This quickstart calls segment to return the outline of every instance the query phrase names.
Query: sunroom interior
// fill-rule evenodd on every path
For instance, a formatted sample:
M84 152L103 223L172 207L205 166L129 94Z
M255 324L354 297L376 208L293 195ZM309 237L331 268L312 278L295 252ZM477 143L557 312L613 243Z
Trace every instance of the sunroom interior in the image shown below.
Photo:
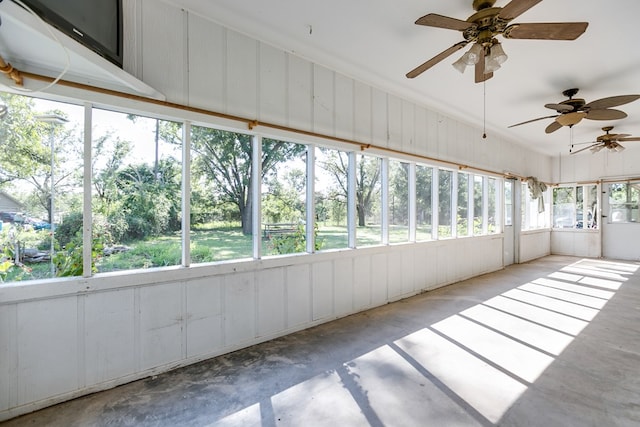
M2 209L23 214L23 220L2 222L3 269L0 273L0 422L99 391L151 377L344 319L436 291L457 298L447 285L505 272L531 262L566 263L543 280L570 281L569 276L597 270L590 298L602 298L615 278L635 279L640 260L640 142L640 101L622 105L626 119L586 120L546 133L556 114L512 128L515 123L551 114L544 104L562 102L566 90L575 87L586 101L637 93L640 53L633 43L635 1L622 1L615 11L577 0L536 2L517 19L529 22L589 22L585 33L575 40L503 40L509 58L489 80L475 84L472 72L460 74L450 66L456 54L409 80L406 72L460 40L457 31L414 25L417 18L431 12L464 20L473 12L471 2L409 1L400 6L379 0L363 4L295 2L166 0L122 0L122 65L116 65L42 20L22 1L0 1L0 57L21 75L20 84L6 71L0 78L3 148L0 194L14 203ZM624 149L581 150L608 132L625 133ZM475 423L498 424L512 401L500 411L475 407ZM452 386L449 393L468 407L474 400ZM638 315L626 314L634 337ZM451 321L442 328L469 328Z

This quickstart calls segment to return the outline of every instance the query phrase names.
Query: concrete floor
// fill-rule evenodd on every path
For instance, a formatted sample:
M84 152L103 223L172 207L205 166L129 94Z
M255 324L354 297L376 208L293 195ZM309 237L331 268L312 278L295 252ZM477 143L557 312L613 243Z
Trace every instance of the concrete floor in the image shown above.
M2 427L23 426L367 426L640 426L640 270L640 263L596 260L551 256L530 263L518 265L326 324L237 352L58 405L2 423Z

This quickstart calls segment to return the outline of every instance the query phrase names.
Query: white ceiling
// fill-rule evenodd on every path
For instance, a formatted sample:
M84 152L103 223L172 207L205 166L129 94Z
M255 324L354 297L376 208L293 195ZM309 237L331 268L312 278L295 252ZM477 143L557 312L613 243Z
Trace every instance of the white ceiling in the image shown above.
M164 0L204 16L223 25L384 90L479 127L478 142L481 138L484 117L483 96L486 92L486 126L488 137L500 136L553 156L568 153L572 132L566 127L547 135L544 130L552 118L509 129L509 125L556 113L543 105L564 100L563 91L573 87L581 89L577 96L588 102L605 97L640 93L640 52L636 32L640 7L639 0L596 1L592 0L544 0L519 16L511 23L587 21L589 25L585 33L575 41L519 40L500 40L509 58L486 84L474 84L473 68L460 75L451 65L468 47L452 55L414 79L406 79L405 73L463 39L459 31L415 25L415 20L429 12L465 20L473 13L472 0L321 0ZM12 2L0 2L0 54L17 66L22 65L35 71L55 63L64 63L59 47L47 37L42 25ZM109 82L155 98L161 95L96 55L85 55L71 42L71 72L88 75L98 87ZM640 100L618 107L630 116L614 121L585 120L573 127L573 142L595 141L603 126L615 125L614 133L627 133L640 137ZM496 0L495 7L504 7L510 0ZM40 64L29 64L31 58L41 58ZM93 71L83 74L84 66ZM592 155L587 151L576 155Z
M508 129L508 125L557 113L543 106L547 103L558 103L566 98L561 94L566 88L580 88L578 96L588 102L605 97L628 94L640 94L640 49L636 32L640 7L638 0L597 1L573 0L544 0L515 19L511 23L587 21L589 25L585 33L574 41L525 40L500 39L509 58L485 85L474 83L473 68L460 75L451 65L467 48L459 51L413 80L404 77L408 71L463 39L459 31L415 25L414 20L430 12L465 20L473 13L472 0L404 0L399 2L386 0L170 0L170 2L207 17L228 27L373 85L475 125L483 126L483 93L486 89L486 133L506 137L550 155L567 154L571 135L567 126L551 134L545 134L544 130L552 118ZM618 107L629 115L626 119L611 121L584 120L573 128L573 142L594 141L605 125L615 125L615 132L640 136L640 100ZM504 7L510 0L497 0L495 6ZM577 155L592 155L588 151Z

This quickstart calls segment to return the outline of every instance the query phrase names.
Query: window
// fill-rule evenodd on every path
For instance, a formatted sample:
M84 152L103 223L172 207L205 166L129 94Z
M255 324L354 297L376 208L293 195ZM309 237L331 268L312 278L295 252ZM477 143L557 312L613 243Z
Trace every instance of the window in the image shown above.
M452 216L453 196L453 185L452 181L453 177L453 172L449 170L440 169L438 175L439 180L438 201L438 238L448 238L453 236L452 230L453 222Z
M504 198L505 208L504 213L505 211L504 224L506 226L513 226L513 180L504 180Z
M202 126L191 126L191 155L190 232L191 240L190 245L191 263L200 263L253 257L252 239L251 176L252 172L251 157L252 153L251 136ZM178 135L178 129L174 129L174 135Z
M486 233L485 226L485 213L484 211L486 203L484 191L484 176L474 175L473 178L473 195L474 199L473 212L473 235L481 235Z
M307 147L304 145L264 138L262 146L262 220L263 224L262 235L263 240L262 255L273 255L306 252L306 189L307 185L306 170L306 154Z
M381 159L377 157L369 156L358 154L356 157L356 222L357 226L356 237L356 246L367 246L380 244L382 240L381 217Z
M420 241L432 239L432 188L433 168L423 165L418 164L416 167L416 240Z
M315 213L317 230L316 245L320 250L348 248L347 208L348 188L348 167L349 157L347 152L328 148L319 148L316 152L315 185Z
M640 182L634 182L632 183L619 183L609 184L609 223L636 223L640 222L639 208L640 202Z
M553 228L590 229L594 229L598 228L598 210L597 185L561 186L553 189Z
M550 220L550 207L549 196L550 192L548 188L542 192L540 198L533 198L527 183L523 181L522 186L522 230L530 230L548 228Z
M500 199L499 196L499 183L498 179L489 176L488 181L488 186L487 215L488 213L487 223L488 225L487 230L489 234L501 233L500 219L498 216L499 209L498 208Z
M94 234L101 237L93 243L103 246L106 252L97 265L99 272L156 267L181 264L182 259L181 222L181 138L182 128L181 124L140 116L98 109L92 109L93 133L92 163L93 175L92 213ZM76 214L81 218L82 214L79 210Z
M469 220L469 182L470 174L458 172L457 211L457 236L462 237L470 235Z
M392 160L390 159L389 165L389 243L407 242L409 237L409 163Z

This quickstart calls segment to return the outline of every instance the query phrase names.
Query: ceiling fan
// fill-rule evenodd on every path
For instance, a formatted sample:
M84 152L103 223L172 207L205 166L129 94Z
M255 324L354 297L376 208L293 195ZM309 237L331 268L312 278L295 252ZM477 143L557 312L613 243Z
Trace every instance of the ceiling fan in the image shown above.
M577 93L579 89L573 88L561 92L569 99L556 103L545 104L545 107L556 111L558 114L538 118L519 123L509 126L509 128L537 121L552 118L556 119L551 124L546 127L545 131L548 135L564 126L571 127L579 122L584 118L594 120L610 120L621 119L628 116L625 112L610 108L629 103L638 99L640 95L625 95L609 97L596 100L585 104L585 100L580 98L573 98Z
M406 77L413 79L468 44L473 43L472 48L452 65L460 72L464 72L466 66L475 65L475 83L482 82L492 77L494 73L507 58L496 36L501 34L504 38L519 39L573 40L582 35L588 26L588 22L554 23L528 23L507 25L511 21L538 3L543 0L512 0L504 7L493 7L496 0L473 0L473 8L476 12L465 21L432 13L426 15L415 21L415 24L461 31L464 40L455 44L407 73Z
M640 137L632 137L628 134L612 134L608 133L613 129L613 126L606 126L601 129L606 132L605 134L597 137L596 141L583 143L580 144L592 144L573 152L574 144L571 145L570 154L575 154L589 149L592 153L596 153L605 148L606 148L613 152L620 152L626 148L618 142L633 141L640 141Z

